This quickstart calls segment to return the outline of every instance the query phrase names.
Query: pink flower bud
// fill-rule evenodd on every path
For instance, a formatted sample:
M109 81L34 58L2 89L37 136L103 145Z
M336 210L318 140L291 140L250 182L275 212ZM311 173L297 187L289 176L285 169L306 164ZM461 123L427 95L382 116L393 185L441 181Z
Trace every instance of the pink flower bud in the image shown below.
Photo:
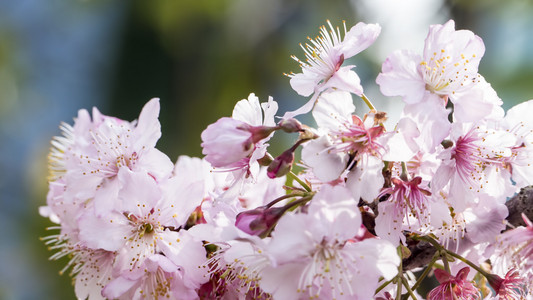
M298 132L303 130L302 125L299 121L293 118L289 118L291 119L284 119L279 122L278 125L282 130L288 133Z
M261 235L269 232L283 214L286 209L283 207L275 207L269 208L265 206L262 206L255 209L239 213L236 218L235 226L245 232L252 235Z
M247 126L242 128L243 130L247 130L248 131L252 134L252 138L251 139L254 144L269 137L276 129L276 127L262 126L251 126L247 125Z
M206 160L211 163L214 167L226 167L235 163L248 156L253 150L252 133L248 129L250 126L243 122L227 117L223 117L216 122L208 126L201 134L203 151L201 152L206 156Z
M287 174L291 170L294 159L294 149L292 148L287 150L273 160L270 164L267 169L267 174L269 178L274 178L283 176Z

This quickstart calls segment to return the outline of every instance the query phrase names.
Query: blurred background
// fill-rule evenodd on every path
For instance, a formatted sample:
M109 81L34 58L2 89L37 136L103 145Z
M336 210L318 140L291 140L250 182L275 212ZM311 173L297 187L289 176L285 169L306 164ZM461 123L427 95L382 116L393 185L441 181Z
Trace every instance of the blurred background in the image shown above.
M271 95L280 105L279 115L302 105L306 100L291 90L288 79L282 73L299 72L298 64L288 57L292 54L304 58L299 43L318 34L318 27L328 19L336 26L345 19L348 27L358 22L381 23L382 34L371 48L352 59L367 94L380 110L399 110L400 99L386 99L379 94L375 80L384 59L393 50L403 48L421 50L429 25L455 19L457 29L470 29L483 38L487 51L481 63L480 72L493 86L504 101L506 109L533 96L533 6L529 0L444 1L438 0L189 0L114 1L110 0L0 0L0 228L5 229L0 236L0 299L74 299L74 293L68 275L58 276L66 261L48 261L50 253L38 238L54 233L44 230L53 223L38 215L38 207L45 204L47 189L47 156L50 138L60 134L58 126L62 120L70 124L78 109L96 106L105 114L128 120L136 119L142 107L152 96L161 98L162 137L157 146L174 161L179 155L201 156L200 133L209 124L221 117L230 115L235 102L254 92L263 102ZM283 151L283 145L273 150L275 154ZM355 99L357 107L363 106L359 99Z

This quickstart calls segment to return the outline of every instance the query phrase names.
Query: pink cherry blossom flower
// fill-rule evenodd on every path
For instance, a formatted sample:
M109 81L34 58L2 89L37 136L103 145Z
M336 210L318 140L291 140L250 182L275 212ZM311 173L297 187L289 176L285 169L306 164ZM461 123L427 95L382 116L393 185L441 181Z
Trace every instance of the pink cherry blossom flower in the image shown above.
M93 199L98 213L101 214L112 208L113 203L121 187L117 179L119 173L125 170L142 173L156 180L162 180L170 176L173 166L169 158L154 147L161 134L158 118L159 110L159 99L152 99L142 109L138 121L130 122L103 115L94 107L92 121L88 112L84 110L80 110L74 126L62 124L63 136L54 138L49 158L52 179L64 178L66 186L65 195L68 200L75 199L82 201Z
M366 239L357 238L361 224L361 215L356 205L356 201L345 187L324 185L312 200L307 213L291 213L282 217L272 234L272 238L265 252L271 256L274 262L271 266L264 269L259 283L263 290L271 294L275 299L295 299L317 297L324 299L346 298L353 299L371 299L382 275L387 281L395 276L400 261L395 249L389 242L373 238Z
M416 230L429 225L430 219L430 209L429 202L432 201L431 194L422 183L422 177L416 177L409 181L404 181L398 178L392 178L393 186L382 190L378 196L380 198L387 195L387 202L380 202L378 206L379 214L376 220L376 233L383 238L389 240L395 244L398 242L398 238L404 242L405 240L402 230L407 229ZM406 228L402 225L406 223ZM418 224L410 224L414 222ZM411 225L415 225L413 229Z
M61 123L60 127L62 135L53 137L50 150L48 157L49 179L52 181L61 178L70 170L75 167L78 162L70 158L75 155L75 151L79 148L86 149L91 143L92 138L90 132L93 127L93 122L88 111L84 109L80 109L73 125L63 122ZM100 113L96 110L97 115L102 117Z
M98 249L95 250L87 248L79 247L79 249L73 253L68 254L73 257L69 263L70 264L75 261L71 275L75 281L74 286L76 297L80 299L103 299L101 294L104 287L110 282L113 277L113 263L116 256L116 253Z
M81 200L72 198L65 199L65 193L66 187L64 179L62 178L49 182L49 190L47 194L47 206L39 208L39 211L42 216L50 218L51 221L57 224L61 225L61 234L68 237L75 237L78 232L78 228L77 219L86 207L92 207L89 203L85 203L85 199Z
M247 172L253 168L255 172L258 167L257 160L261 158L265 155L267 145L266 143L271 137L275 127L274 116L277 111L277 103L270 98L267 103L259 104L259 99L252 93L248 98L240 101L236 104L231 118L226 117L220 119L215 123L208 126L201 134L202 142L203 154L206 155L205 159L217 168L224 168L228 170L243 170Z
M360 84L360 80L356 73L350 70L355 66L348 66L342 67L343 61L359 53L371 45L380 33L381 29L378 24L365 24L361 22L357 24L348 31L346 29L346 24L344 24L344 40L342 39L339 28L334 28L328 20L329 30L323 25L320 29L320 36L316 40L310 39L310 44L301 45L306 57L306 62L300 60L293 55L293 59L300 63L303 73L293 74L289 74L291 85L301 96L308 96L314 93L319 92L331 87L351 92L360 95L364 92Z
M384 131L384 127L380 125L374 125L373 114L367 115L364 120L353 114L355 110L350 94L345 92L332 92L322 94L321 99L313 112L313 116L319 128L319 135L323 135L327 136L327 140L314 140L304 144L304 149L302 155L304 156L304 162L313 168L317 164L321 161L313 159L312 155L319 156L323 153L327 155L345 157L352 155L356 156L355 160L366 155L381 156L384 151L384 147L380 144L378 139ZM337 165L330 167L332 170L336 169L339 174L324 174L324 178L332 180L337 178L346 167L347 159L329 160ZM313 152L305 150L306 147L317 148ZM320 150L317 144L323 144L325 149ZM314 172L318 177L322 177L320 173ZM313 153L318 149L320 153Z
M89 247L95 249L104 249L108 251L116 251L123 261L128 263L120 269L134 270L140 268L143 262L147 257L161 252L170 257L174 248L168 245L179 244L176 240L180 240L185 230L177 232L173 230L184 226L191 213L201 202L203 195L203 189L196 189L191 185L180 190L178 195L172 188L160 186L152 179L135 172L119 173L120 180L124 183L124 188L120 194L120 198L115 200L122 202L121 210L113 210L103 215L98 215L88 209L79 219L79 240ZM184 184L177 184L173 181L168 181L173 186L184 187Z
M427 300L448 300L452 299L465 300L470 300L481 299L480 291L470 282L466 278L470 270L468 266L456 272L458 273L455 277L440 269L435 269L435 275L440 284L440 285L429 292L427 296Z
M525 299L526 293L524 289L524 281L519 272L515 269L511 269L506 273L504 278L499 277L499 276L494 274L490 274L488 278L489 283L496 293L499 300L520 300Z
M58 250L50 258L50 260L56 260L68 258L68 261L64 268L59 272L62 276L70 267L70 275L72 278L76 297L80 299L104 299L101 295L102 288L113 278L113 263L116 256L116 253L100 249L93 249L86 247L81 243L77 242L75 237L69 237L65 235L52 235L43 239L51 250Z
M383 168L382 156L386 150L381 139L383 138L384 128L381 124L375 124L374 119L375 115L371 113L367 114L364 119L352 114L355 110L350 93L337 91L322 94L320 100L314 110L313 115L319 127L319 133L326 136L306 143L302 151L302 159L306 165L313 169L314 175L325 182L336 180L346 170L350 170L347 176L347 185L353 192L356 198L360 197L367 201L372 201L377 195L385 180L379 171Z
M424 101L428 92L443 97L449 97L453 101L457 100L455 94L469 88L478 82L478 66L485 50L484 45L480 37L467 30L455 30L455 22L451 20L443 25L432 25L427 36L422 57L411 51L403 50L395 52L384 62L382 71L377 78L377 82L380 86L382 93L388 96L403 96L404 103L411 104Z
M471 251L476 245L482 245L485 247L490 243L494 242L496 237L505 227L504 221L508 214L508 209L502 201L502 199L498 199L485 194L480 194L468 201L463 211L456 209L451 203L450 197L444 190L432 195L434 200L430 203L429 208L431 215L429 226L421 233L425 234L430 233L437 237L438 241L447 248L459 254L471 255L473 260L485 261L484 252L481 248L475 250L476 254Z
M87 176L90 174L97 175L107 178L112 177L117 175L120 168L125 167L133 171L142 170L150 170L150 175L158 180L166 177L172 169L169 158L158 150L154 148L157 141L161 135L160 126L158 119L159 109L159 99L152 99L143 108L140 114L138 121L131 123L114 118L101 115L97 109L93 109L93 129L89 131L92 138L91 143L93 147L90 154L79 153L82 163L86 170L83 174Z
M102 294L107 298L114 299L157 299L161 298L182 299L197 299L194 285L189 285L185 279L184 273L187 272L163 255L156 254L147 258L139 269L132 272L124 273L120 276L114 279L102 290Z
M510 146L514 144L515 138L507 132L496 130L491 130L483 126L454 124L452 135L454 145L444 150L439 156L442 160L441 166L437 170L431 184L434 193L440 191L449 183L449 202L457 212L464 211L470 201L477 198L476 194L484 194L501 199L511 196L516 190L509 178L505 178L498 170L502 168L501 159L511 156Z
M502 113L501 101L491 87L478 73L478 66L485 49L481 38L466 30L455 30L455 22L451 20L443 25L432 25L427 36L422 57L411 51L403 50L397 51L390 55L383 64L382 69L376 80L380 87L382 93L387 96L402 96L405 103L404 114L414 120L419 126L421 133L419 141L420 147L426 151L432 151L449 133L450 125L447 117L449 113L445 108L449 99L454 103L454 120L462 122L475 122L487 117L496 117Z
M512 155L503 159L505 170L509 172L517 187L524 187L533 184L533 153L533 122L530 113L533 109L533 100L529 100L515 106L508 110L505 117L500 124L500 128L509 132L516 137L516 142L511 146Z
M491 258L496 273L502 275L508 270L513 269L520 273L520 274L525 280L527 286L530 291L533 287L533 223L523 214L522 214L526 227L521 226L507 231L497 237L497 241L496 250L494 254Z
M347 31L345 23L344 26L344 39L342 38L339 28L334 28L328 20L329 30L323 25L320 29L320 36L315 39L309 39L310 44L301 45L306 57L306 61L303 61L294 56L291 57L298 62L302 68L302 73L293 74L289 74L291 87L300 95L305 96L314 95L304 106L295 111L286 113L283 118L285 119L309 112L312 108L316 100L321 92L330 89L335 89L350 92L360 96L363 92L359 77L352 69L355 65L342 66L344 60L349 58L368 48L376 39L381 31L381 27L377 24L367 24L360 22Z
M236 240L223 244L219 244L221 248L213 256L204 266L208 269L212 286L209 296L213 296L213 292L217 292L219 297L222 295L229 300L231 298L246 299L250 298L255 299L270 299L270 296L260 288L259 283L262 277L262 271L272 263L269 257L264 251L265 245L261 240L249 240L247 241L243 239L242 241Z

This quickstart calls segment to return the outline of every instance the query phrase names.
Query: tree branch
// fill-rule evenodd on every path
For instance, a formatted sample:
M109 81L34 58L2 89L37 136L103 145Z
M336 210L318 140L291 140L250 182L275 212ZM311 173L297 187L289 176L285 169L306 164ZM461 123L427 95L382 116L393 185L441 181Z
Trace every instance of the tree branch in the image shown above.
M529 186L522 189L519 193L514 196L508 201L507 200L506 205L509 211L509 214L507 218L507 221L514 226L526 226L520 214L523 213L531 220L533 220L533 186Z
M533 186L527 186L529 187L522 188L520 192L508 200L506 203L509 213L507 221L514 226L526 226L521 216L522 212L531 220L533 220ZM410 270L427 265L431 260L436 250L428 243L415 241L407 239L407 245L412 254L403 260L403 270Z

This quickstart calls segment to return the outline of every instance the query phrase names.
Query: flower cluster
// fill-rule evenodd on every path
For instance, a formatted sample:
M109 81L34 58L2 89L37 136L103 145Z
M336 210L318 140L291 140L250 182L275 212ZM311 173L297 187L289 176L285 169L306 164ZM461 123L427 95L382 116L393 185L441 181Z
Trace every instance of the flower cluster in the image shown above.
M254 94L236 103L231 117L224 117L207 127L201 134L204 159L180 156L175 163L155 147L160 136L159 99L152 99L144 106L137 121L130 122L101 114L95 107L91 113L81 109L73 125L61 124L62 136L53 138L49 159L50 173L47 203L39 212L54 222L59 233L42 239L55 252L51 259L70 258L63 272L70 269L78 299L312 299L421 299L416 290L423 278L433 271L440 284L427 294L427 299L525 299L533 295L533 225L525 215L526 226L506 231L507 199L533 182L533 100L517 105L504 114L500 97L477 71L485 50L483 41L469 30L456 30L454 22L430 26L422 54L407 50L394 51L385 61L376 81L384 96L400 96L405 104L399 121L391 128L386 128L387 113L377 110L365 94L357 73L344 61L371 46L380 33L380 25L359 23L351 28L321 27L319 36L303 46L305 60L292 57L301 65L301 72L288 74L292 89L309 100L301 108L278 117L278 104L271 98L262 104ZM413 249L425 245L433 249L434 256L423 263L425 271L416 279L407 262L417 258ZM268 152L269 141L275 133L293 134L294 144L276 157ZM310 112L317 126L313 128L303 124L294 117ZM363 114L356 110L352 96L361 98L371 111ZM296 151L301 151L300 172L293 172Z

